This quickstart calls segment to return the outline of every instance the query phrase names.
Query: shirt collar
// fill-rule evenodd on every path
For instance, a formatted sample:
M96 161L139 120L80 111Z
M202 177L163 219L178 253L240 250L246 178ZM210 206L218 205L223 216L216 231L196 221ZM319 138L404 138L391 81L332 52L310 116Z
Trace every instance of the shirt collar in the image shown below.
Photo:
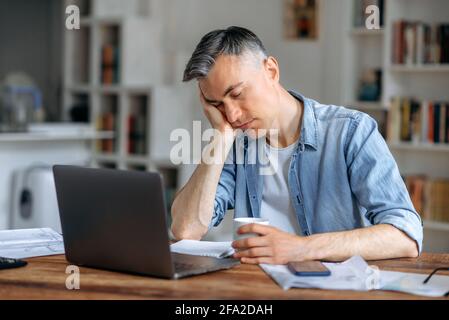
M317 123L312 100L305 97L301 94L292 90L288 90L289 93L297 99L302 101L304 106L303 112L301 133L300 138L300 142L306 145L310 146L316 150L317 150L317 140L318 142L317 134L318 136L317 127Z

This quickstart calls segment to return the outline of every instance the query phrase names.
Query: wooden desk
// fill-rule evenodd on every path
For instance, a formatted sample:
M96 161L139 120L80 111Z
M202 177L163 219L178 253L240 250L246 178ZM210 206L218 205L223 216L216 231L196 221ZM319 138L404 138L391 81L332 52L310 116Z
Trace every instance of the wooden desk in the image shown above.
M284 291L267 276L258 266L250 265L240 265L231 269L178 280L168 280L113 272L82 267L80 271L80 290L67 290L65 284L67 275L65 271L68 264L64 255L25 259L30 263L26 267L4 270L0 270L0 299L425 299L422 297L395 292L381 291L360 292L352 291L335 291L311 289L292 289ZM382 270L405 271L428 274L435 268L449 266L449 254L424 254L416 259L400 259L377 261L370 261L369 265L376 265Z

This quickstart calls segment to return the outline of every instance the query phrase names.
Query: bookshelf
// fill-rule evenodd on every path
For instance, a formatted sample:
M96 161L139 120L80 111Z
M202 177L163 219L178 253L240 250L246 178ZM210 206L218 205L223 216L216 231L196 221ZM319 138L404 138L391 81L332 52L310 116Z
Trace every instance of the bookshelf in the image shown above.
M352 102L345 104L349 107L352 107L363 111L370 112L384 112L388 110L388 107L381 104L383 103L379 102L374 102L358 101L354 101L356 102Z
M384 34L384 29L382 28L373 30L369 30L363 27L358 26L352 28L351 33L354 36L383 36Z
M424 225L427 229L441 231L449 232L449 223L439 222L424 220Z
M424 111L419 115L417 122L423 133L418 140L406 141L401 137L397 138L390 131L398 129L391 125L395 120L393 97L397 97L415 99L422 109L425 103L437 104L449 102L449 64L430 61L433 56L429 53L425 53L421 56L417 53L412 57L400 57L402 63L398 63L398 47L392 43L399 36L396 27L402 20L418 25L413 31L418 32L419 24L428 25L449 24L449 2L442 0L421 1L417 0L384 0L383 25L380 30L367 30L356 23L354 13L364 1L352 0L345 2L347 23L344 27L343 52L343 103L352 108L368 113L378 121L380 130L384 136L406 182L416 176L426 177L426 181L449 181L449 143L444 141L435 142L425 135L433 129L421 129L425 120L422 116ZM445 252L449 251L449 219L430 219L424 217L424 251ZM381 95L378 101L360 101L357 97L358 83L362 68L380 68L382 74ZM440 211L443 198L449 198L449 194L440 194ZM415 44L413 48L421 48L422 44ZM427 202L434 195L426 195ZM416 123L411 120L410 127ZM420 58L428 60L419 62ZM403 122L399 123L402 129ZM413 193L409 190L413 199Z
M449 65L439 64L431 64L410 66L397 64L393 64L390 68L391 73L392 72L403 73L449 73Z
M181 178L185 176L182 166L174 166L169 159L170 153L170 131L176 128L191 126L190 106L185 103L188 108L184 113L180 112L182 99L186 99L190 93L183 89L166 83L163 71L165 62L161 34L163 20L158 17L157 6L151 0L66 0L66 5L75 4L80 7L81 18L79 30L65 30L64 39L64 71L63 106L64 120L88 122L92 127L114 133L113 138L97 141L92 148L92 166L124 170L157 171L163 175L166 190L167 206L169 208L175 192L182 182ZM170 96L178 97L167 101ZM74 119L73 114L81 116Z
M344 44L345 48L344 57L344 63L351 64L351 73L347 69L344 76L344 80L342 104L347 106L370 114L378 122L380 131L386 137L387 105L383 103L383 94L382 90L383 74L384 39L385 29L383 22L383 13L380 22L380 28L371 30L366 29L361 14L365 6L364 1L347 1L342 5L347 6L345 12L348 23L344 28Z
M389 143L389 147L392 149L401 150L406 150L418 152L449 152L449 145L445 144L440 144L420 143L399 142L397 143Z

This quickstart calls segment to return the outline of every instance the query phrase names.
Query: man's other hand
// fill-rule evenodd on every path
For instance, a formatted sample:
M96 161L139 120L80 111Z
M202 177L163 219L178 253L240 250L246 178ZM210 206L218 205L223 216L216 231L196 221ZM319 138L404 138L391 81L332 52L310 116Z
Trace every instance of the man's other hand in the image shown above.
M241 260L242 263L255 264L285 264L291 261L299 261L310 260L310 254L306 248L307 238L291 234L280 230L272 226L257 224L254 223L245 225L239 228L238 234L253 233L261 234L260 236L247 238L239 240L233 241L232 245L236 252L233 257Z

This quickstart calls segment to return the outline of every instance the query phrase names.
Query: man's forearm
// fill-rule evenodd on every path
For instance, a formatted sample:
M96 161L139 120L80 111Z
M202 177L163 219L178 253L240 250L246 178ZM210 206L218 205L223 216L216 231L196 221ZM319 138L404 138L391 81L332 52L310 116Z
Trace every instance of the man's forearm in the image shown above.
M225 159L233 143L233 138L228 136L221 135L217 135L208 146L209 150L214 150L209 158L209 163L202 162L197 168L188 182L180 192L176 196L172 206L172 214L173 222L171 228L172 232L176 239L195 239L199 240L207 231L213 212L215 196L218 183L223 167ZM221 152L216 152L219 148Z
M212 165L200 164L197 168L189 181L186 185L176 197L172 206L172 232L176 239L186 239L186 238L199 240L207 230L208 224L212 217L214 198L215 193L222 166L216 165Z
M416 242L409 237L403 232L393 226L385 224L380 224L373 226L347 231L316 234L308 237L306 243L307 251L312 260L339 261L345 260L355 255L359 255L368 260L385 259L403 257L415 257L419 254Z

